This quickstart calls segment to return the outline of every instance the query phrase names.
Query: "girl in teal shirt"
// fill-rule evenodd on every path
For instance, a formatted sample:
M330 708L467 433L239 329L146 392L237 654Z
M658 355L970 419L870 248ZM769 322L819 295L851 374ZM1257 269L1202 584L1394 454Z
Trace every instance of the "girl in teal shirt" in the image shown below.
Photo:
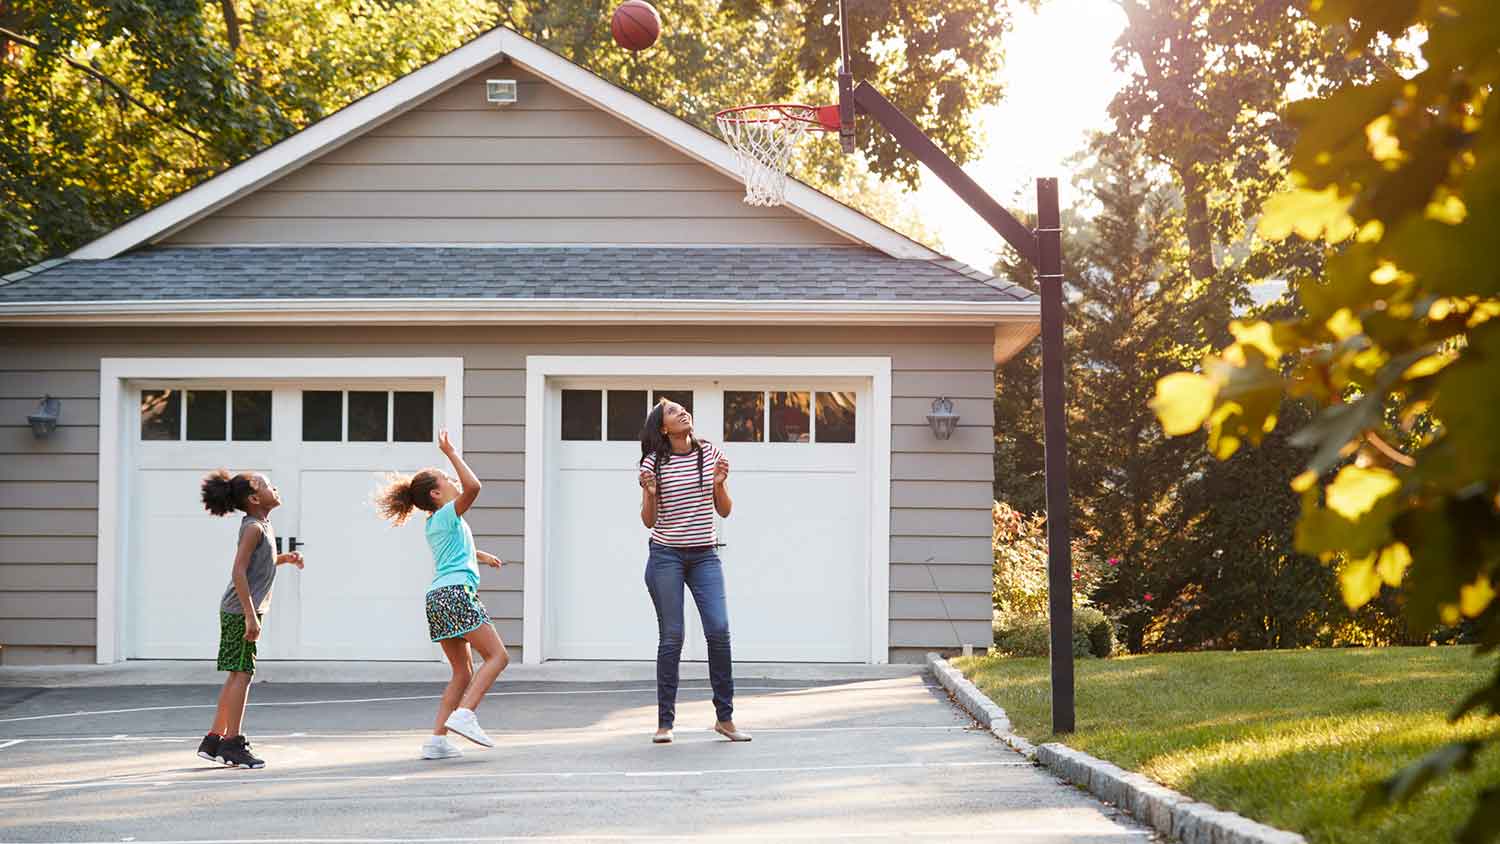
M381 515L397 525L403 524L415 508L429 513L424 532L434 560L435 574L425 598L431 640L441 645L453 672L440 702L432 736L423 744L422 757L430 760L463 755L445 736L450 731L486 748L495 744L479 725L475 710L510 660L506 649L478 596L479 577L478 562L497 568L503 564L499 558L476 549L471 529L462 516L476 500L483 486L450 442L446 430L439 436L439 448L452 464L457 480L436 468L425 469L411 476L395 475L377 499ZM473 667L470 645L484 659L477 672Z

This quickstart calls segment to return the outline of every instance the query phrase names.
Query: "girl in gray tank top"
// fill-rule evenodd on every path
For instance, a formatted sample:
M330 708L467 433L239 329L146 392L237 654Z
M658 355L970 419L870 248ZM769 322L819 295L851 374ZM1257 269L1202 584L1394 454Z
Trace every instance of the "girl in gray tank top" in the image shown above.
M260 636L263 615L268 611L277 566L285 563L303 567L301 553L275 554L275 535L269 520L270 512L282 503L277 488L260 473L231 474L223 468L204 477L200 493L206 511L218 517L237 511L244 513L239 530L230 581L219 603L220 635L217 669L229 672L220 695L212 728L199 746L199 757L234 767L262 768L265 763L250 752L250 744L241 731L250 683L255 670L256 644Z

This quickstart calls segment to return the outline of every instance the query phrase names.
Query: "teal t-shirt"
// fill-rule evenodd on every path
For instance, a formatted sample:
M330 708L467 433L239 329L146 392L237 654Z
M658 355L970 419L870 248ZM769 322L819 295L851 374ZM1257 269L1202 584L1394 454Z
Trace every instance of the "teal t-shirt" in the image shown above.
M425 535L434 558L435 574L430 589L453 585L468 585L477 589L480 581L475 544L470 526L456 513L455 502L450 502L428 517L425 527Z

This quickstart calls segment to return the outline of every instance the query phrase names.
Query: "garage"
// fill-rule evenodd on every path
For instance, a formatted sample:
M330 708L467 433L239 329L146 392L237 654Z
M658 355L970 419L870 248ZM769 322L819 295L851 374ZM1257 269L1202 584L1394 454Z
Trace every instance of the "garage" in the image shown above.
M302 550L308 561L304 570L280 569L259 652L268 660L428 660L440 657L427 638L421 600L431 576L431 563L419 518L398 529L378 519L371 498L388 470L412 471L435 463L434 433L446 424L446 386L443 378L248 378L231 375L249 362L184 361L188 368L222 373L197 377L139 377L118 379L121 504L124 514L118 607L123 657L141 659L201 659L205 644L218 637L216 603L229 578L239 518L214 518L203 512L198 489L203 474L217 468L265 472L279 488L284 503L272 515L280 550ZM148 361L120 362L141 372L160 367ZM280 361L269 370L296 372L295 362Z
M648 533L640 522L637 474L640 423L651 405L665 396L691 410L699 435L718 443L731 463L732 516L719 524L719 552L725 566L734 654L736 661L883 662L885 606L875 606L886 591L884 541L875 539L885 521L872 518L883 483L875 482L880 427L875 375L852 376L836 361L821 360L800 369L794 359L759 364L742 360L674 361L662 375L565 374L571 369L617 370L637 364L625 359L532 361L531 376L542 383L537 392L544 446L535 451L543 483L537 493L545 527L530 560L542 554L540 583L527 579L527 600L541 605L525 617L538 623L543 659L655 659L657 622L642 581ZM684 659L707 659L696 612L688 610Z

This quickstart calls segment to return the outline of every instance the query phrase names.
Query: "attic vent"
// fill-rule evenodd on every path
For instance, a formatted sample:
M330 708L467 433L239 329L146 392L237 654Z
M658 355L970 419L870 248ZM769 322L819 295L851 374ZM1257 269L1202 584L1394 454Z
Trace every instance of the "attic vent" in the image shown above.
M516 80L496 79L486 80L486 96L489 103L497 105L510 105L516 103L518 98L518 88Z

